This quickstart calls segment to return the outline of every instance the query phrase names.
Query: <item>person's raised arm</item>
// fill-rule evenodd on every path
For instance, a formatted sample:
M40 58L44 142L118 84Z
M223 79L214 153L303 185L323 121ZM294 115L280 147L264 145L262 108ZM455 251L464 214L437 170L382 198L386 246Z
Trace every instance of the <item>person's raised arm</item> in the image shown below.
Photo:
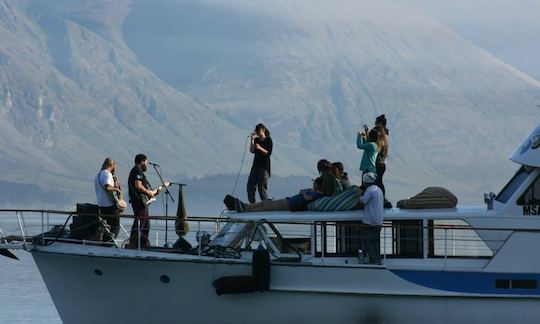
M250 137L250 151L251 153L255 153L256 146L255 143L255 138L256 138L254 134L251 134Z
M357 139L356 144L357 142L357 148L360 149L365 149L367 146L367 142L365 134L361 132L358 132Z

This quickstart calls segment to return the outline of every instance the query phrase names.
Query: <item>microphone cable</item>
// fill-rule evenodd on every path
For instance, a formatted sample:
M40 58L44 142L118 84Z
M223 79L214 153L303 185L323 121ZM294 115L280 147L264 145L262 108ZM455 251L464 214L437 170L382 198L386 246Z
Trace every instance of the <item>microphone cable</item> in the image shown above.
M235 182L231 195L234 196L236 190L239 177L242 170L246 154L247 146L250 141L250 137L249 135L246 139L246 141L244 147L242 158L239 170L236 176Z

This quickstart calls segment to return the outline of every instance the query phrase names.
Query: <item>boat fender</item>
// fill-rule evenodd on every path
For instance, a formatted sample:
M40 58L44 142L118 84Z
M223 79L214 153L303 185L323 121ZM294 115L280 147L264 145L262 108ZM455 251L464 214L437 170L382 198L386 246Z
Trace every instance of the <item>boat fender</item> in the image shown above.
M268 251L260 244L256 251L254 251L252 259L252 274L254 279L255 287L256 291L265 291L269 290L270 282L270 256Z
M232 294L247 293L251 293L255 292L255 284L252 276L229 276L227 277L223 277L216 280L213 283L216 293L219 296L223 294Z

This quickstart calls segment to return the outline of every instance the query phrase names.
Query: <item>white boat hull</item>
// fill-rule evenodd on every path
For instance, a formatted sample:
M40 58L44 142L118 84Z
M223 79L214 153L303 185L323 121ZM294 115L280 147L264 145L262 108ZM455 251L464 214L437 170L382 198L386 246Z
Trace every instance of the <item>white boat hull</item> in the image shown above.
M540 299L536 296L477 296L471 294L443 291L424 287L402 279L384 267L334 266L319 266L295 264L272 264L270 291L217 296L212 285L213 280L223 276L251 274L251 265L246 263L223 262L200 259L162 259L154 257L144 257L81 255L55 253L36 250L32 253L59 313L64 323L305 323L508 323L513 321L523 323L537 323L540 316ZM163 274L169 278L169 282L165 283L161 281Z

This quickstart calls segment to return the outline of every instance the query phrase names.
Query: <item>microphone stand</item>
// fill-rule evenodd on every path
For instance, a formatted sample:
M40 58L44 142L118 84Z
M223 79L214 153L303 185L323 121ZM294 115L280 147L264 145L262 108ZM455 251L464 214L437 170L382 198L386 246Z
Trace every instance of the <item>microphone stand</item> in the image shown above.
M165 218L166 216L165 223L166 230L165 235L165 244L167 244L168 236L168 219L167 221L168 215L168 198L170 197L171 200L174 204L174 200L168 189L165 185L164 181L158 169L158 165L152 164L161 182L161 187L162 185L165 190Z

